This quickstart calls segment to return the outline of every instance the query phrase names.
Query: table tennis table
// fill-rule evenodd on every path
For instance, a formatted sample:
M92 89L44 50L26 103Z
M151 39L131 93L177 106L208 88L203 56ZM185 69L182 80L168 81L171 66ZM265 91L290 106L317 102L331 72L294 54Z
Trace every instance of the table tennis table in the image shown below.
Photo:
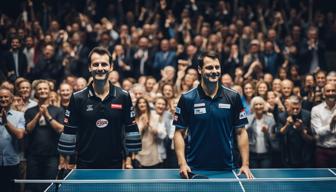
M64 192L77 191L83 192L102 191L124 192L128 191L147 192L157 191L158 192L177 192L181 191L188 192L202 192L206 191L213 192L221 191L234 192L265 192L267 191L276 192L280 191L285 192L308 192L306 191L332 192L336 192L336 169L326 168L321 169L313 168L308 168L304 169L253 169L251 170L255 178L249 181L244 175L237 176L237 170L215 171L193 170L193 173L207 176L209 179L181 179L177 169L144 169L122 170L73 170L62 180L62 183L52 183L46 190L47 192L54 191Z

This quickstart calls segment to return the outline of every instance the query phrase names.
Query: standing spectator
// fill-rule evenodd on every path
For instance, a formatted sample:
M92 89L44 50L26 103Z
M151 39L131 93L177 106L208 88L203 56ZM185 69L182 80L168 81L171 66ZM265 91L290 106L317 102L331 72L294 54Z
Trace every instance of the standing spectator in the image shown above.
M300 53L301 57L300 68L301 74L316 73L319 69L323 70L327 70L327 66L325 58L325 46L323 42L319 40L318 35L318 29L315 27L311 27L308 29L307 36L307 40L305 40L301 46Z
M68 108L70 101L71 96L73 92L73 89L71 85L67 83L62 83L60 86L59 90L60 100L60 105L63 109L64 111Z
M334 71L330 71L327 76L326 79L327 79L327 83L331 83L336 85L336 72Z
M163 163L166 158L166 153L164 145L164 140L167 136L165 120L166 120L163 115L166 111L167 103L165 99L161 98L156 98L154 105L154 110L150 112L150 114L148 117L149 104L144 98L140 98L137 103L139 105L137 106L139 111L141 110L141 116L137 119L142 127L142 136L143 134L142 143L144 144L143 148L136 157L138 161L139 161L143 168L158 168L162 167Z
M44 46L43 51L43 56L40 58L32 72L32 78L35 79L53 79L57 81L58 86L61 80L64 75L64 68L60 61L57 60L55 56L55 48L52 44L48 44Z
M26 55L22 52L20 39L18 37L14 37L11 41L11 46L10 51L5 54L4 61L6 66L8 79L13 82L19 77L25 77L27 73L28 67Z
M45 80L38 80L35 85L35 90L38 101L38 106L30 108L25 112L26 128L28 140L27 145L27 179L55 179L58 168L58 160L59 156L57 150L57 144L59 136L63 129L63 125L59 122L62 122L64 118L64 111L56 106L49 105L49 98L51 90L49 82ZM32 191L40 191L47 186L45 184L37 185L32 184L26 187Z
M31 99L32 87L31 83L27 80L25 79L21 81L17 84L17 89L18 93L21 97L23 99L24 105L23 110L26 111L28 109L37 105L37 102Z
M114 70L118 71L119 75L120 75L120 79L123 79L131 76L132 70L133 66L132 68L130 57L129 59L125 52L123 46L118 44L118 45L115 46L114 51L112 55L113 64L114 66Z
M144 75L148 75L148 73L150 69L150 62L152 58L152 52L149 48L149 43L148 38L144 37L142 37L139 39L138 46L134 52L132 63L133 69L132 73L134 74L132 76L137 79L139 76Z
M251 101L255 94L255 90L254 85L252 82L248 82L244 84L243 89L242 103L244 107L246 114L249 115L251 114L250 105Z
M6 191L15 191L19 190L14 185L13 179L19 179L19 165L20 161L19 150L19 140L23 138L25 130L24 129L25 120L22 112L15 111L10 109L13 99L13 95L8 89L4 88L0 88L0 113L1 117L0 122L0 166L1 190Z
M176 66L176 54L175 52L170 50L170 47L169 42L167 39L163 39L160 44L160 46L161 50L156 53L154 57L154 60L152 66L152 75L158 80L160 80L161 79L160 72L163 68L169 65L172 66Z
M279 116L279 125L278 125L281 136L282 161L285 167L299 168L308 167L314 167L314 139L310 125L310 112L304 109L302 109L301 100L298 96L290 96L288 100L289 104L286 112L281 113Z
M276 52L276 50L280 51L279 48L277 49L274 48L275 46L272 41L269 41L269 40L265 42L265 49L263 55L262 53L262 57L264 61L264 71L271 73L274 77L275 76L280 66L281 59L280 52Z
M316 146L315 161L317 167L336 167L336 126L335 128L336 120L336 89L335 85L331 84L326 84L323 92L325 97L325 101L318 105L312 108L311 115L311 126L313 130L316 141Z
M275 121L272 114L267 113L267 108L266 101L261 97L257 96L252 99L251 104L251 108L252 114L248 116L249 123L247 126L247 130L249 138L250 160L250 166L253 168L270 168L272 164L272 142L274 135Z
M26 55L28 67L27 70L28 73L30 73L35 66L38 57L39 51L35 44L35 41L33 36L27 36L25 42L25 47L23 49L23 53Z

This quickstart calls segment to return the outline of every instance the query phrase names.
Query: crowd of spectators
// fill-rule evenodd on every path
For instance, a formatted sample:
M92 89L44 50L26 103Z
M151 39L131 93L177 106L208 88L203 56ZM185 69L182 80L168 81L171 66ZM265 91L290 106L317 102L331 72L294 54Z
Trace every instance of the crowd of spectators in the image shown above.
M19 166L20 176L24 177L27 164L27 177L34 179L51 179L56 176L55 170L61 162L56 149L59 135L62 131L63 115L59 112L67 108L72 93L84 89L89 82L88 55L93 46L103 46L111 52L114 71L109 74L109 79L115 86L119 86L130 92L136 113L136 120L142 135L143 150L134 157L134 166L138 168L177 168L172 141L175 128L172 124L176 104L181 94L199 86L197 57L205 51L215 51L220 55L222 72L221 84L240 93L245 110L249 117L248 129L250 145L250 168L285 167L336 167L336 106L336 72L327 62L325 55L327 50L335 50L336 40L336 13L316 10L306 0L297 2L274 0L244 1L230 0L209 1L195 0L139 0L129 1L123 0L107 1L104 7L98 6L96 1L87 0L81 10L67 4L56 12L55 8L43 2L38 8L29 0L23 4L21 13L16 19L0 14L0 91L9 90L13 98L10 102L12 110L24 112L25 122L24 126L15 128L25 128L25 135L15 133L4 125L6 102L0 93L1 112L0 141L0 165L3 170L7 166ZM13 145L13 150L7 154L3 152L9 149L7 145ZM9 134L2 134L6 129ZM45 159L45 164L38 161ZM18 154L18 158L10 158Z

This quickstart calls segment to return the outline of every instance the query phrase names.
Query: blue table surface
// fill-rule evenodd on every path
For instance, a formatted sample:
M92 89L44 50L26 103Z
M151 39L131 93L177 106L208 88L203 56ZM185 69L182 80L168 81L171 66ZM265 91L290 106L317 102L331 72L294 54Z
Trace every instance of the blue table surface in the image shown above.
M183 182L171 183L159 183L163 180L181 181L178 169L145 169L123 170L73 170L64 180L118 180L122 181L143 180L148 180L152 183L131 183L109 184L103 184L99 183L94 186L92 184L63 184L59 187L59 191L112 191L116 192L121 191L142 191L146 192L155 191L184 191L188 192L203 191L214 191L245 192L254 191L263 192L270 191L275 192L279 191L284 192L314 191L332 192L336 191L336 169L330 169L326 168L322 169L306 168L308 169L253 169L251 170L255 178L258 178L254 181L247 181L244 175L239 176L239 180L237 177L232 171L209 171L193 170L194 173L208 176L209 180L198 183L194 180L183 180ZM258 179L283 179L294 178L303 179L303 181L294 182L282 181L271 182L267 181L259 182ZM326 178L326 181L305 181L304 178ZM227 182L221 183L217 181L222 179L223 180L228 179L234 181L230 183ZM78 185L77 189L72 185ZM55 191L50 188L48 191ZM213 180L218 182L210 182ZM335 178L335 179L330 180L330 178Z
M180 179L179 172L177 169L144 169L122 170L85 170L74 170L67 176L66 180L97 180L130 179ZM305 178L328 177L336 177L336 169L315 169L253 169L251 170L255 178ZM232 179L236 178L232 171L213 171L193 170L193 173L209 176L209 179ZM241 174L240 178L245 178L245 176ZM238 172L236 169L236 173Z

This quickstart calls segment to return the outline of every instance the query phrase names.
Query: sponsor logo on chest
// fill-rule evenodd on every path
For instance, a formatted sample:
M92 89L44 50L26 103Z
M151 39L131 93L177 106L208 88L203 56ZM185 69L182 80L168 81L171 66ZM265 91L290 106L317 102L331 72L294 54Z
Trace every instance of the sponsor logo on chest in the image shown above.
M122 109L122 104L111 104L111 109Z
M230 109L231 108L231 104L219 103L218 106L218 108L226 109Z
M205 107L203 108L195 108L194 111L195 116L196 115L201 114L205 114L206 112L206 108Z
M107 127L109 122L108 121L107 119L100 119L96 121L96 126L99 128L103 128Z

